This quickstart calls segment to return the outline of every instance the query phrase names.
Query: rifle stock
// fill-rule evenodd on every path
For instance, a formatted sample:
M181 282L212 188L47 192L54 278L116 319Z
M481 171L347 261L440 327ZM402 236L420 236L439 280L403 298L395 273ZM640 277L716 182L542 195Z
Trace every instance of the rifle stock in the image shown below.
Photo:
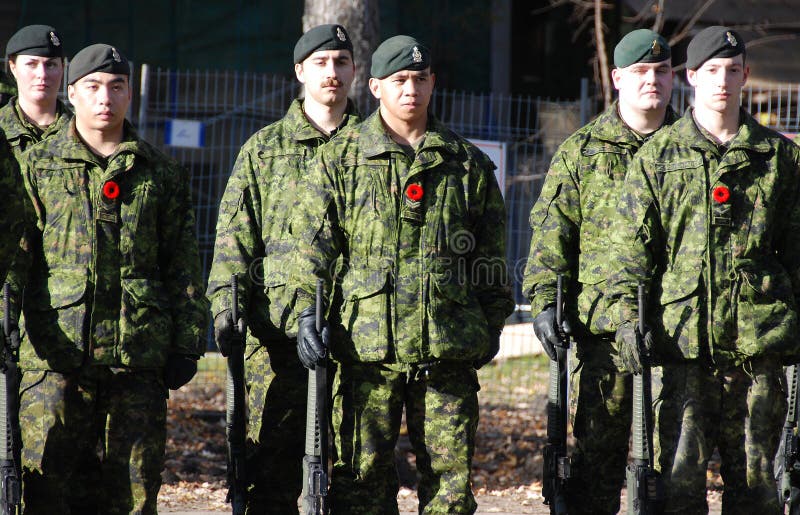
M547 442L544 449L543 491L544 504L550 506L550 513L554 515L567 515L567 485L570 475L570 460L567 454L568 392L568 372L567 355L570 344L568 336L563 333L563 276L559 275L557 281L556 312L556 322L560 335L560 345L555 346L557 360L550 360L547 416Z
M314 369L308 371L307 407L306 422L305 455L303 459L303 476L302 515L324 515L328 513L327 495L328 491L327 457L328 443L328 433L327 412L328 408L327 389L327 364L325 359L322 364L317 364ZM323 289L322 280L318 279L316 287L316 330L321 335L323 328Z
M227 471L228 484L229 488L226 501L231 503L233 515L245 515L247 484L245 462L246 422L246 395L244 371L244 349L246 327L238 312L238 282L237 277L234 273L231 277L232 303L231 312L238 336L236 343L231 345L231 350L227 360L226 389L226 432L228 452Z
M628 515L646 515L657 513L658 503L662 500L658 475L653 468L654 457L652 444L653 440L652 399L650 360L649 353L644 344L645 332L645 303L644 286L640 283L638 291L639 320L637 330L637 337L642 365L642 373L633 375L633 463L627 467L627 481Z
M800 372L798 363L789 367L790 383L787 414L782 434L782 442L783 452L780 459L782 460L781 473L779 480L779 493L782 504L788 507L788 514L793 515L800 515L800 466L798 452L800 452L797 432L798 422L798 406L800 383L798 376Z
M17 515L21 508L21 485L18 459L20 454L20 441L17 429L19 421L18 382L18 370L17 366L19 345L18 334L12 334L10 294L8 282L3 286L3 305L4 313L3 328L4 336L2 356L2 373L0 373L0 429L3 433L0 445L0 487L0 508L3 515Z

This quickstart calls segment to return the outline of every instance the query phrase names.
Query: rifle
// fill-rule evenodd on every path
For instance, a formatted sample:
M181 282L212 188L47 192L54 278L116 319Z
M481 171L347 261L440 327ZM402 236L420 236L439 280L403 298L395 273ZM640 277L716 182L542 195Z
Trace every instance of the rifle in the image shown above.
M235 331L239 337L236 342L231 344L231 350L227 360L226 391L226 432L228 452L227 469L228 490L226 501L231 503L233 515L245 515L247 484L245 462L246 420L246 396L244 370L244 353L246 330L243 319L239 318L238 307L238 280L236 275L232 273L231 280L232 302L231 313Z
M21 488L19 464L20 446L19 432L18 369L19 332L12 334L10 294L9 284L5 283L3 289L3 307L4 311L3 330L5 338L3 343L0 379L0 429L3 433L0 445L0 476L2 492L0 498L0 507L3 515L17 515L21 510Z
M566 497L567 485L570 475L570 459L567 454L568 388L568 370L567 355L570 344L569 338L563 331L563 275L557 275L556 319L561 343L555 346L557 360L550 360L547 416L547 442L544 449L543 491L544 505L549 505L551 515L567 515Z
M653 425L650 359L649 352L644 344L645 332L645 304L644 285L638 284L638 312L637 342L642 363L642 373L633 375L633 463L627 467L628 515L647 515L656 513L662 497L658 475L653 468L654 459L653 452Z
M800 515L800 467L798 437L796 430L798 426L798 406L800 382L798 378L798 363L789 367L789 373L791 377L789 393L787 417L784 425L782 443L783 448L782 457L782 465L779 478L779 492L782 505L788 506L790 515Z
M328 511L327 495L328 491L328 476L327 472L328 460L327 454L328 446L328 434L327 411L328 407L327 392L327 364L325 359L322 364L317 364L314 369L308 371L307 407L306 422L305 455L303 459L303 472L302 515L326 515ZM316 287L316 331L321 335L323 328L323 289L322 280L318 279Z

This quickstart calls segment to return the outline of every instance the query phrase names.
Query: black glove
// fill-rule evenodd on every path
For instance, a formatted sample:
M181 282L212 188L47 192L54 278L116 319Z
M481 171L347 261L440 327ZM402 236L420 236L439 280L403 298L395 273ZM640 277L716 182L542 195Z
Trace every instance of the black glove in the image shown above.
M9 334L5 336L5 342L6 348L12 351L16 351L20 346L20 332L19 327L16 321L12 318L11 322L10 320Z
M169 389L176 390L187 383L193 378L197 371L197 356L182 354L170 354L167 359L164 372L164 380L165 384Z
M489 328L489 349L486 354L473 362L473 367L477 370L491 362L495 355L499 352L500 346L500 338L502 329Z
M554 361L557 359L555 345L561 345L561 338L558 331L556 321L556 307L551 305L538 314L533 321L533 329L536 336L549 358ZM562 322L562 329L566 335L571 334L571 329L568 322L565 318Z
M241 345L243 342L243 326L236 327L232 318L232 313L230 309L226 309L217 314L214 320L214 330L215 340L221 354L225 357L229 356L234 345Z
M616 333L615 338L617 349L617 356L615 360L618 368L622 372L627 372L635 374L640 374L643 369L643 365L649 357L650 352L653 346L653 338L652 333L646 326L644 337L640 348L639 337L636 330L632 324L626 323L619 327Z
M317 364L321 364L325 358L329 340L329 326L324 320L321 334L316 331L316 307L312 306L303 310L298 318L297 350L298 356L302 364L307 368L313 370Z

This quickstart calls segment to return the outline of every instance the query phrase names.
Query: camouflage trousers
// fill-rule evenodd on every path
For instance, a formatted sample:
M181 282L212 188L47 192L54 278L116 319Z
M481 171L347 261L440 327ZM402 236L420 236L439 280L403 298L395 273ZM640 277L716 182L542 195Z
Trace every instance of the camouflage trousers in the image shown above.
M156 514L165 451L167 390L159 371L135 371L114 369L104 366L86 366L66 375L51 371L23 371L20 389L20 418L23 447L22 458L23 502L25 515L75 514L68 504L68 495L76 478L81 477L77 469L80 464L93 461L91 457L101 448L100 470L94 490L101 514Z
M302 460L304 453L306 395L308 374L297 357L294 340L269 341L262 345L248 334L248 352L245 369L249 408L246 468L249 482L246 513L259 515L297 513L297 503L302 487Z
M724 483L722 514L782 513L778 503L776 482L773 477L773 459L777 450L786 409L786 384L782 368L776 359L758 358L741 366L722 372L696 361L663 365L662 388L653 390L656 424L655 438L656 464L665 485L665 513L707 514L706 489L707 465L716 447L721 458L720 472Z
M405 406L409 438L416 457L416 467L421 476L418 489L420 514L473 514L477 507L471 489L470 475L478 417L477 392L479 388L476 371L467 363L447 362L423 367L361 363L340 365L334 377L332 418L335 448L331 490L331 513L341 515L389 515L398 513L397 503L398 481L394 458L394 448L399 436L402 414Z
M617 514L619 510L621 488L625 480L632 412L632 375L618 371L612 360L615 352L610 339L592 336L584 338L573 347L576 364L571 371L571 402L576 404L572 430L576 441L576 447L572 455L573 464L568 496L569 514Z

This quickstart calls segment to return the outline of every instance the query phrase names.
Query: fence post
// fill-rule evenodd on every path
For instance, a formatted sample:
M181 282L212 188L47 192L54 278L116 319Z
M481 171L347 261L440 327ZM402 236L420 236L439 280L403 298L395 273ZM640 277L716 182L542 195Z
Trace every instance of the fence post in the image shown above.
M581 78L580 93L580 125L581 127L588 123L589 99L589 79L585 77Z
M140 90L140 101L137 121L138 131L143 139L147 139L145 133L147 129L147 114L149 98L149 65L145 63L141 67Z

